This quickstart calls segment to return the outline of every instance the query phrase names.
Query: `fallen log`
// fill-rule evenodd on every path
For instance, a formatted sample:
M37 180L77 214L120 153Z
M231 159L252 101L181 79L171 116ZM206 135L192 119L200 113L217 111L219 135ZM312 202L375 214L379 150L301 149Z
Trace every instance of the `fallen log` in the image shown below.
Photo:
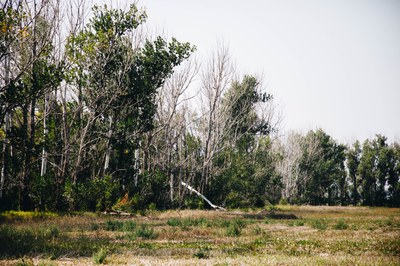
M226 209L222 207L215 205L202 194L186 183L182 181L181 184L189 190L195 193L204 200L213 208L216 210L219 210L226 211Z

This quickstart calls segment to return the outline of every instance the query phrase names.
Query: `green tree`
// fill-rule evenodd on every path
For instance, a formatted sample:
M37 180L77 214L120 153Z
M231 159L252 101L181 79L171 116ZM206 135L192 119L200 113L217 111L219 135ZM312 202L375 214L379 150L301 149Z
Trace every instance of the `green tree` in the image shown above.
M353 205L357 205L359 202L360 197L359 196L359 187L360 187L358 175L358 166L360 163L361 149L359 141L356 141L353 145L353 147L347 150L346 156L347 158L347 166L349 174L349 176L352 182L352 186L351 195Z
M73 67L69 81L77 87L77 104L79 121L77 133L79 137L78 147L72 172L73 184L88 174L94 178L114 173L113 178L126 188L137 192L136 183L132 184L131 177L137 175L137 169L135 165L135 152L139 147L139 142L145 133L152 129L156 106L155 99L158 90L172 73L174 68L190 56L194 49L189 43L181 43L174 39L169 42L158 36L154 41L146 40L143 46L138 47L130 37L135 29L145 22L146 16L145 12L138 9L135 5L131 5L128 11L109 9L105 7L93 7L93 17L85 28L76 35L70 36L67 48L69 59ZM97 150L91 150L94 145Z
M345 204L347 196L346 177L344 169L345 147L335 141L321 129L320 129L315 132L311 130L305 137L305 141L303 145L303 155L300 161L300 170L305 178L300 179L305 181L303 187L300 191L302 200L301 201L312 204L333 204L337 201L342 204Z
M233 81L229 89L225 94L221 106L226 116L225 120L226 134L224 139L222 152L217 155L214 161L214 165L218 172L213 178L210 183L208 195L216 202L225 202L226 206L235 207L263 206L268 201L275 202L279 201L281 184L280 179L275 171L274 156L271 146L271 141L268 135L272 130L271 122L262 119L258 114L256 108L258 104L269 104L272 96L268 94L260 92L259 82L255 77L246 75L241 81Z
M358 167L358 171L360 175L362 182L361 187L362 185L362 190L361 195L363 204L371 206L375 204L375 194L377 189L376 186L376 163L375 165L376 157L376 151L373 147L373 143L367 140L363 143L362 154L360 159L360 163Z

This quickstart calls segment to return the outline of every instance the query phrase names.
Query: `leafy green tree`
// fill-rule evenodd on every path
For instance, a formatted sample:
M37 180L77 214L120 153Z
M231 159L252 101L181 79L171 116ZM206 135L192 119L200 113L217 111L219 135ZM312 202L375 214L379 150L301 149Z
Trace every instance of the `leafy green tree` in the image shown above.
M347 158L347 166L349 174L349 176L352 182L352 186L351 195L353 205L357 205L358 204L360 199L359 192L359 186L360 188L358 173L358 166L360 163L361 149L359 141L356 141L353 145L353 147L347 150L346 156Z
M358 171L361 177L362 182L361 187L362 185L362 190L361 195L363 204L371 206L375 205L375 194L377 189L376 184L377 179L376 176L376 151L373 147L373 143L367 139L363 144L362 155L360 159L360 163L358 167Z
M323 131L320 129L315 132L311 130L306 136L302 159L300 161L300 170L305 177L305 183L300 196L303 202L314 204L334 204L337 199L342 204L346 203L347 192L344 168L345 148L343 145L339 144Z
M271 124L267 121L261 119L256 110L257 104L267 104L272 99L271 95L259 92L259 83L255 77L245 75L241 81L233 81L229 89L224 96L222 107L225 111L226 118L225 122L226 130L223 151L218 155L214 161L214 167L219 170L210 183L208 195L217 202L224 202L228 207L263 206L268 201L276 203L280 197L280 190L281 186L280 179L276 173L273 161L274 157L271 146L271 142L268 136L272 129Z
M73 172L73 183L90 172L92 178L101 177L108 173L119 172L112 175L123 186L133 191L137 191L130 177L137 175L137 170L135 166L135 152L139 147L139 142L145 133L153 128L153 121L156 110L155 100L157 92L168 77L172 74L174 68L190 56L194 49L189 43L181 43L174 39L169 42L158 36L154 41L147 40L142 47L137 47L132 41L130 37L133 31L145 21L147 15L133 4L127 12L94 6L93 17L84 30L69 38L67 54L73 66L70 81L77 87L79 115L83 123L77 133L80 137ZM95 151L90 151L93 146L97 147Z
M389 168L388 174L389 174L387 182L388 186L388 196L387 194L389 205L392 206L400 206L400 145L397 141L391 145L390 149L393 157L393 161L391 164L392 167Z
M5 181L7 180L12 197L17 198L19 202L15 207L27 210L32 209L37 203L33 202L32 196L36 173L36 166L35 162L39 160L39 152L44 140L38 130L42 124L35 113L41 108L43 96L57 87L62 78L62 66L54 61L52 57L53 48L52 43L52 35L55 29L51 19L53 18L52 7L48 2L36 2L30 3L19 1L7 1L2 7L0 17L4 18L1 22L1 57L4 58L5 75L2 79L0 94L2 102L0 109L0 125L4 125L5 134L3 147L1 176L2 190ZM17 196L11 192L17 190Z

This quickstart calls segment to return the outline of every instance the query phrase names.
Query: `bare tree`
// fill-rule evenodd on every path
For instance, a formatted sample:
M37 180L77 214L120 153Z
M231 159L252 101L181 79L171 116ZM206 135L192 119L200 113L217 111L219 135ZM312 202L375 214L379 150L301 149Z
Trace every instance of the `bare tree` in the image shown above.
M283 186L282 197L288 200L291 202L296 199L299 194L301 189L305 187L310 180L310 176L300 168L300 163L307 164L307 162L301 162L301 160L305 158L310 162L321 156L321 151L319 147L319 140L315 137L311 135L306 137L298 133L290 132L284 141L284 143L280 143L277 152L281 154L281 159L277 163L277 169L282 177ZM304 157L304 152L308 155Z
M190 95L190 88L198 72L199 68L196 59L192 58L182 64L164 84L157 96L156 128L147 134L144 149L144 165L148 165L148 170L162 169L169 176L170 200L173 203L175 199L175 188L180 186L184 169L188 169L189 154L185 153L184 143L189 125L188 114L190 112L188 106L195 95ZM177 197L180 199L180 192Z
M212 171L212 161L214 157L222 147L222 145L224 138L227 133L226 128L227 116L222 104L224 94L229 87L234 77L234 69L230 59L229 53L227 48L221 45L217 49L215 53L211 56L210 60L206 65L202 73L201 96L201 109L202 115L201 122L200 135L203 145L203 160L201 168L200 192L204 191L205 186L208 184L210 175Z

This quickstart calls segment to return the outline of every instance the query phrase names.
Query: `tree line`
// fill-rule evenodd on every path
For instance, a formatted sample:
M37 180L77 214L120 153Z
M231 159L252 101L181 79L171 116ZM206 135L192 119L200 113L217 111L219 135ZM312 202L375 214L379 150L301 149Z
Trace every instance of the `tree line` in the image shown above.
M226 47L220 46L201 65L194 55L196 48L192 44L159 36L150 36L144 27L147 17L146 11L133 4L125 10L93 6L89 21L85 1L76 0L66 4L58 0L8 0L1 4L0 19L0 124L1 156L0 209L45 210L117 210L132 211L150 208L204 208L204 201L185 187L182 182L188 184L216 204L228 207L261 207L268 203L366 205L400 206L400 145L396 142L388 145L386 137L380 135L361 144L357 142L348 147L335 141L322 130L310 131L305 135L293 133L286 138L277 138L279 116L274 107L272 95L266 92L259 77L252 75L239 75Z

